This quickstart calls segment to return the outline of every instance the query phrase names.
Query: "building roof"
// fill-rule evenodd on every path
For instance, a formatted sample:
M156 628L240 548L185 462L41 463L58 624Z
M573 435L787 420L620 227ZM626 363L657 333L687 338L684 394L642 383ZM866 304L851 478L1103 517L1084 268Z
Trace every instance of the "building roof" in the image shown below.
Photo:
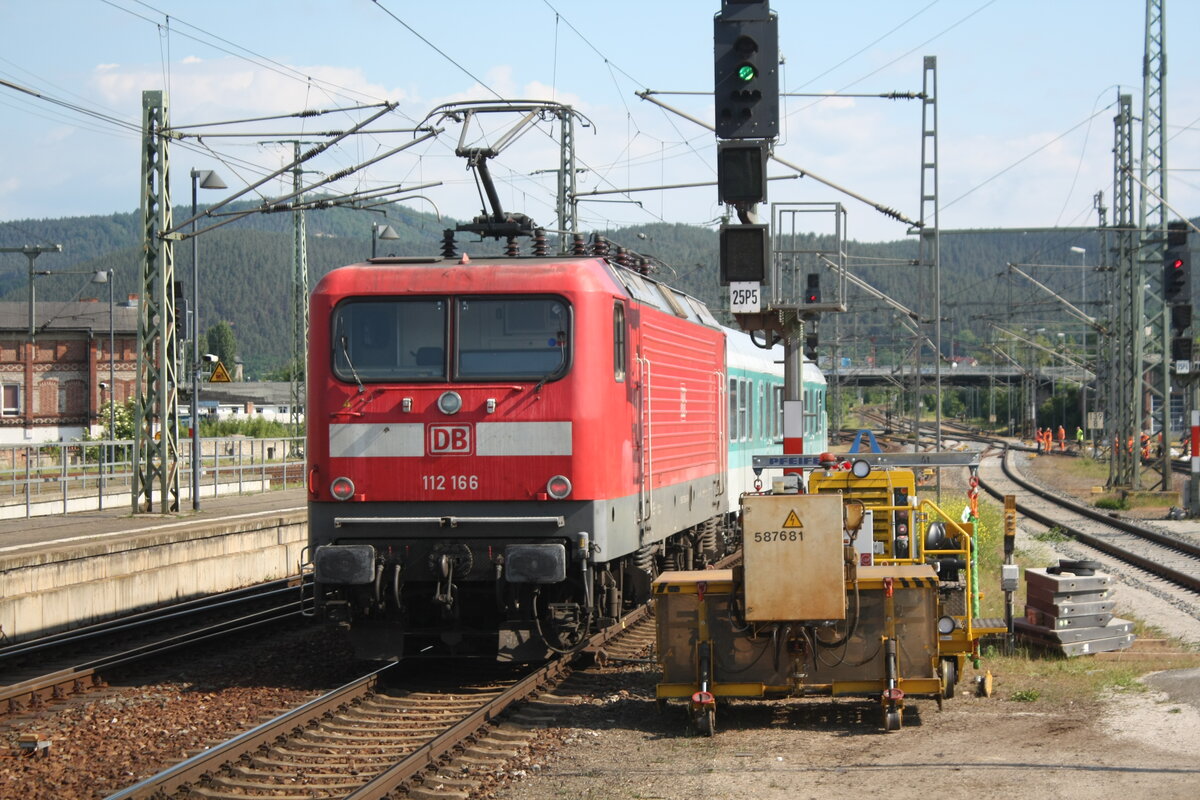
M109 307L107 301L71 301L43 300L39 298L35 304L35 322L38 330L109 332ZM0 302L0 335L16 333L25 334L29 329L29 307L27 302ZM136 335L140 311L136 304L130 305L128 301L122 301L113 306L113 328L120 335Z
M291 384L287 382L272 382L258 381L219 383L212 383L205 381L200 385L200 399L202 403L239 404L250 402L260 405L289 406L291 401Z

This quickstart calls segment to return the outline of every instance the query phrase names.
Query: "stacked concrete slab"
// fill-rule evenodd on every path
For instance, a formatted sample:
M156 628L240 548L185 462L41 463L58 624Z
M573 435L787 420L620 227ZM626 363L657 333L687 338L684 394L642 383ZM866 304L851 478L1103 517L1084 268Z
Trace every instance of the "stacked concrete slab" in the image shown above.
M1131 622L1113 616L1114 602L1111 598L1111 576L1105 573L1082 568L1076 573L1060 567L1025 569L1027 596L1024 619L1013 620L1015 631L1025 639L1046 648L1057 650L1067 656L1074 656L1125 649L1131 646L1134 639Z

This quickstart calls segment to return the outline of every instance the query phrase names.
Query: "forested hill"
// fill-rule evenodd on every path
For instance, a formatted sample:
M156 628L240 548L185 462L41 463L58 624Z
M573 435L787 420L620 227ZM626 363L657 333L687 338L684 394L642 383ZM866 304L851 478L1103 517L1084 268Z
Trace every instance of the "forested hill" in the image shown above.
M292 281L292 214L255 214L200 236L202 330L224 319L233 326L248 377L262 377L285 366L290 358L289 341L279 331L288 324ZM1084 247L1086 263L1095 266L1101 251L1097 235L1076 231L1046 233L983 233L946 235L941 238L944 337L970 331L965 340L985 338L990 322L1007 320L1016 311L1044 310L1046 317L1063 317L1059 309L1006 270L1007 263L1059 265L1038 273L1038 277L1063 289L1073 300L1086 293L1092 306L1102 298L1098 287L1088 291L1082 280L1099 287L1098 273L1080 271L1081 256L1069 248ZM137 213L0 223L0 247L61 242L64 252L41 255L36 269L73 273L38 277L38 297L49 300L96 296L104 289L88 283L88 272L113 269L117 298L140 292L140 221ZM442 230L456 223L400 206L389 207L387 216L343 208L309 212L306 216L310 285L332 268L369 257L373 223L389 224L401 238L378 242L378 254L430 255L439 253ZM725 293L718 284L716 230L684 225L654 224L603 232L609 239L666 263L655 276L698 297L717 310L726 305ZM918 253L915 237L882 243L851 243L847 251L852 271L907 306L927 310L919 296L929 291L928 271L911 266ZM850 295L852 314L838 321L857 337L895 337L898 328L880 302L857 290ZM0 255L0 298L22 301L28 286L26 257L18 253ZM176 274L190 286L191 246L186 242L176 247ZM478 243L460 235L460 249L498 252L495 242ZM801 245L806 249L831 249L815 235ZM188 219L184 208L175 209L175 220ZM816 262L804 271L818 271Z

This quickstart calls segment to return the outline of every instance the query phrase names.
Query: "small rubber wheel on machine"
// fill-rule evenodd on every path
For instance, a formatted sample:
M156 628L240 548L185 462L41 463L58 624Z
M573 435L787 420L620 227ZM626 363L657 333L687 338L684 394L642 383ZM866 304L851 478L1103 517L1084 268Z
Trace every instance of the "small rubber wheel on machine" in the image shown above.
M1070 560L1062 559L1059 563L1059 568L1060 572L1069 572L1080 577L1091 576L1103 567L1099 562L1092 560Z
M695 713L693 719L697 733L704 736L710 737L715 734L715 706L709 705L705 710Z
M955 694L955 689L958 677L957 672L957 660L952 657L942 659L941 663L942 667L942 697L948 699L953 698Z
M902 719L902 713L900 708L886 708L884 711L884 726L886 731L895 731L901 729Z

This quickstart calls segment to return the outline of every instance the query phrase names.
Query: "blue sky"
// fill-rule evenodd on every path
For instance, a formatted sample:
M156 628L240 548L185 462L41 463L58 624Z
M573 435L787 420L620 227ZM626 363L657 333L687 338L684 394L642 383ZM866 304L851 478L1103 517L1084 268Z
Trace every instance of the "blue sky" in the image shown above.
M577 132L581 191L715 180L713 134L636 97L636 90L708 92L712 86L712 18L719 1L522 0L504 5L482 0L326 0L145 0L0 0L0 26L6 33L0 78L122 122L125 126L0 87L0 221L132 211L138 206L141 91L167 89L172 124L215 122L388 99L400 105L373 129L411 126L439 103L496 96L555 99L573 105L594 124ZM1113 109L1118 91L1129 93L1140 114L1144 8L1139 0L847 0L838 3L778 0L784 86L793 91L874 93L921 90L923 55L938 56L941 224L945 228L1094 224L1093 195L1102 190L1111 205ZM920 104L913 101L839 97L787 99L779 156L912 218L919 216ZM1200 57L1189 41L1200 28L1200 3L1167 0L1169 203L1188 216L1200 215ZM478 191L453 151L459 129L449 124L444 133L337 183L344 190L442 180L411 205L464 219L479 212ZM282 165L287 148L258 144L274 133L294 134L347 125L350 114L238 127L263 133L260 138L206 140L207 153L176 146L171 155L173 201L189 201L189 168L216 169L233 190ZM580 221L589 230L666 221L703 225L722 214L712 187L608 196L581 204ZM505 207L548 225L553 219L552 181L538 170L557 167L553 141L535 132L522 138L496 165ZM851 239L903 239L907 227L810 180L772 182L771 201L845 203ZM400 144L404 135L376 133L338 147L307 166L327 175ZM699 118L712 120L711 97L681 94L662 99Z

